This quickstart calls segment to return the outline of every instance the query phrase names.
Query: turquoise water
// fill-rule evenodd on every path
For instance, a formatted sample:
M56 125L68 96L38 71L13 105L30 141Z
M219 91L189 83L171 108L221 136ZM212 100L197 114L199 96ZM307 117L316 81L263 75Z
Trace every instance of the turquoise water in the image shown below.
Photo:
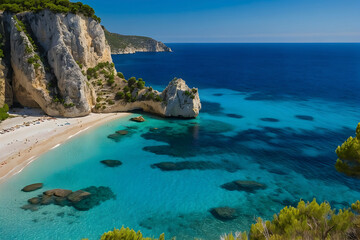
M189 240L195 237L210 240L218 239L221 234L232 231L248 230L255 217L269 218L286 205L296 204L300 199L311 200L315 197L320 201L328 200L335 208L343 208L360 198L359 180L349 178L336 172L334 165L337 157L333 150L353 133L360 118L357 102L336 100L319 96L303 99L292 95L262 99L253 97L259 93L252 90L242 91L210 87L198 90L204 107L197 119L185 120L163 119L147 114L142 114L147 120L143 123L130 122L129 118L138 115L137 113L90 130L75 137L66 143L44 154L17 175L0 185L0 239L98 239L102 233L124 225L141 231L147 236L157 236L164 232L167 237L175 236L179 239ZM28 199L48 189L59 188L77 190L91 186L107 186L116 194L116 198L104 202L88 211L80 211L67 206L46 205L33 212L21 209ZM213 169L196 169L177 171L164 171L151 167L152 163L193 161L205 161L216 163ZM235 180L251 180L265 184L268 188L253 192L227 191L219 186ZM213 217L208 210L223 206L237 208L240 216L235 220L224 222ZM36 182L44 182L43 189L28 193L19 191L23 186ZM126 128L130 133L117 142L106 136ZM106 167L99 162L105 159L121 160L123 164L117 168ZM138 55L149 58L155 55Z

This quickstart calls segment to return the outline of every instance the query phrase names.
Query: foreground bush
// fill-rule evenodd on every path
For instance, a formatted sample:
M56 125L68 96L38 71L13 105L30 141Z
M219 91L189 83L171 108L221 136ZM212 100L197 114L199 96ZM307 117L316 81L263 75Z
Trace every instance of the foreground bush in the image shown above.
M141 232L140 231L136 232L134 230L127 228L122 227L120 230L116 229L113 230L103 234L101 237L101 240L157 240L157 239L145 237L143 237ZM161 234L158 240L164 240L164 234Z
M297 207L286 207L280 211L280 213L274 215L273 220L269 221L264 221L260 218L258 218L257 223L252 225L251 228L249 237L254 240L277 239L335 239L347 239L352 233L354 228L356 228L355 223L358 218L354 213L349 210L340 210L336 213L327 202L318 204L315 199L310 203L305 203L304 201L300 201Z
M235 234L231 233L227 235L227 234L224 235L220 237L220 240L248 240L248 237L246 233L236 232Z
M271 221L265 221L259 217L256 224L252 224L249 235L239 232L227 234L220 237L220 240L286 240L293 239L324 240L355 240L360 239L360 200L350 206L353 209L346 209L337 211L331 208L330 204L326 202L319 204L315 199L311 202L300 201L297 207L286 207L281 210L279 214L275 214ZM104 234L100 240L156 240L152 238L144 238L141 233L124 227L119 230L116 229ZM165 240L163 233L158 240Z
M335 167L338 171L346 174L350 176L359 177L360 177L360 123L359 123L356 129L356 136L355 138L351 137L348 138L342 145L337 147L336 152L338 159L336 163Z

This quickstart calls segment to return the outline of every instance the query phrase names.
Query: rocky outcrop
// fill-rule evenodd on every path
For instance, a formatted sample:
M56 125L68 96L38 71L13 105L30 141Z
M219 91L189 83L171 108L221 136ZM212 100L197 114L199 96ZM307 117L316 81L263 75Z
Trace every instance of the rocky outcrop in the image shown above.
M201 108L201 104L199 96L198 89L194 88L189 88L183 79L178 79L174 78L168 85L163 92L151 91L162 100L161 101L145 100L141 100L143 96L148 93L148 89L143 89L136 93L139 100L132 102L127 102L121 101L113 105L107 107L103 112L129 111L141 109L146 112L153 113L165 117L172 117L193 118L197 117L199 113Z
M172 52L171 48L170 48L163 43L148 37L138 36L123 35L115 33L112 33L105 29L104 31L107 40L111 48L112 54L132 54L138 52Z
M81 14L66 13L54 13L49 10L43 10L37 13L29 12L14 14L7 12L0 13L0 33L3 29L8 51L5 55L9 64L0 64L0 103L11 102L7 97L26 107L40 108L50 116L77 117L87 115L91 112L106 112L129 111L137 109L167 117L179 117L192 118L198 115L201 107L198 90L194 88L190 89L182 79L174 79L162 93L146 87L135 79L135 84L131 86L122 76L118 75L112 62L110 48L105 38L104 30L98 22L90 17L86 17ZM159 51L166 46L156 41L153 50ZM124 97L118 97L119 92L123 92ZM6 93L13 92L13 96Z

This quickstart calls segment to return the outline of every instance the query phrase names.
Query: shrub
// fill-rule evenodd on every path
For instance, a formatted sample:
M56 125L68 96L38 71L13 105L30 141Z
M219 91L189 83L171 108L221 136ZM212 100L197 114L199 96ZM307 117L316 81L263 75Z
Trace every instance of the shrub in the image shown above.
M2 121L8 118L9 117L8 110L9 112L9 108L7 104L3 104L5 105L1 108L0 109L0 121Z
M138 83L137 81L137 88L142 89L145 87L145 82L141 79L142 80L139 79Z
M78 61L75 62L78 64L78 65L81 70L83 68L83 64L82 64Z
M132 96L130 92L126 92L125 95L125 100L128 100L126 101L131 102Z
M196 94L197 93L197 89L194 88L191 90L193 94Z
M247 236L246 232L240 233L242 232L236 232L235 234L231 233L227 235L228 234L224 234L224 235L220 237L220 240L248 240L248 236Z
M130 91L130 88L127 86L126 85L123 89L123 90L125 93Z
M335 167L338 171L346 174L350 176L360 176L360 122L357 126L356 131L356 136L355 138L351 137L348 138L342 145L337 147L336 152L336 153L338 157Z
M124 79L125 78L122 72L118 72L117 75L118 77Z
M27 62L30 64L32 64L36 61L35 60L33 57L29 57L31 58L28 58Z
M107 80L107 83L110 87L113 83L114 85L114 81L115 82L113 78L111 78Z
M127 228L122 227L120 230L116 229L113 230L103 234L100 240L157 240L157 239L150 238L146 237L143 237L141 232L140 231L136 232L134 230ZM164 235L165 234L161 234L158 240L164 240L165 240Z
M155 98L156 103L157 102L161 102L162 100L162 99L158 94Z
M250 239L264 240L267 239L346 239L346 233L352 226L352 222L354 218L354 214L348 210L339 210L337 214L331 207L329 203L326 202L318 204L315 199L311 203L302 201L299 202L297 207L286 207L281 210L279 214L275 214L272 221L264 221L260 218L257 219L257 223L251 226L250 235Z
M64 107L66 108L70 108L75 106L74 103L68 103L70 104L64 103Z
M33 49L28 45L27 44L25 51L27 53L32 53L33 51Z
M116 93L116 99L123 99L125 97L125 93L120 91Z
M150 92L154 90L152 89L154 88L150 87L148 89Z
M128 85L129 87L136 83L136 78L134 77L132 77L128 79Z
M191 95L190 91L187 91L187 90L183 93L187 96L190 96Z
M33 65L35 69L38 69L41 65L38 63L34 63Z

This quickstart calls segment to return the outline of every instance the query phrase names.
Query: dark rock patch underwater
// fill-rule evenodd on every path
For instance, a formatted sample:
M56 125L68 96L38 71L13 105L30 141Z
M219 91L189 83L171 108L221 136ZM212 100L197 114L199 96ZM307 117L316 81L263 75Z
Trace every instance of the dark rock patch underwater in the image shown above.
M153 168L158 168L162 170L163 171L171 171L192 170L224 170L230 172L235 172L241 168L237 165L232 163L226 160L223 160L223 161L219 163L207 161L193 161L171 162L165 162L157 163L150 166Z
M314 117L305 115L296 115L295 117L299 119L309 121L313 121L314 119Z
M101 187L91 186L74 192L70 190L62 189L55 189L46 191L42 194L35 197L29 199L28 202L29 204L20 207L25 210L37 211L41 207L47 205L53 204L61 206L71 206L78 210L82 211L86 211L100 204L105 201L112 199L116 199L116 196L109 187L99 186Z

